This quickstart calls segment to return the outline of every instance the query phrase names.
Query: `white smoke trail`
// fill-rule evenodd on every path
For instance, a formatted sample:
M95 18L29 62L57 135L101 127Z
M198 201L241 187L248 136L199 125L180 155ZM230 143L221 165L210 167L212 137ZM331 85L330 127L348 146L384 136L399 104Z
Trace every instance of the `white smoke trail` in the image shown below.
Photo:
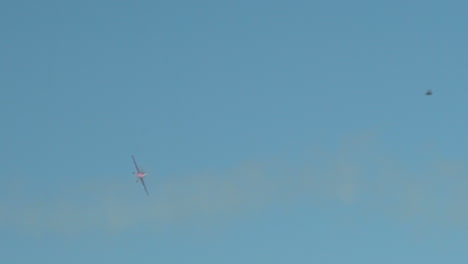
M285 206L300 201L309 201L311 206L326 202L332 202L349 206L356 204L362 205L377 213L389 215L396 220L429 222L435 224L452 224L465 225L468 219L467 192L468 182L465 178L466 170L462 163L442 161L419 171L403 162L397 162L370 150L363 150L363 144L350 144L347 148L337 151L335 155L326 155L298 168L289 167L284 164L241 164L236 168L215 172L181 176L171 175L166 182L156 184L151 197L133 197L122 195L130 190L127 184L106 186L80 187L74 188L75 195L70 195L66 198L29 202L17 202L21 194L17 192L9 194L9 199L0 202L0 228L9 228L28 233L55 232L74 233L94 230L109 231L117 231L135 228L141 225L156 231L169 226L210 221L222 221L268 209L273 206ZM88 197L85 202L78 199L85 193Z

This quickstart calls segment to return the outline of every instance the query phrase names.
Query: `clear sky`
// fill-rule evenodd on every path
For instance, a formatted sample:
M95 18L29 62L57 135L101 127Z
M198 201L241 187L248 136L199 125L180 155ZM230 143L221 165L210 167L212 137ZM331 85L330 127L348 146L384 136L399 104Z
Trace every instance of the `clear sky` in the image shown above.
M385 1L276 1L248 0L226 1L116 1L112 0L54 1L0 1L0 105L1 131L0 239L1 263L204 263L466 263L468 259L468 146L467 133L468 63L468 1L403 0ZM150 194L149 198L132 174L131 153L149 173L145 179ZM435 93L431 96L424 95L429 88Z

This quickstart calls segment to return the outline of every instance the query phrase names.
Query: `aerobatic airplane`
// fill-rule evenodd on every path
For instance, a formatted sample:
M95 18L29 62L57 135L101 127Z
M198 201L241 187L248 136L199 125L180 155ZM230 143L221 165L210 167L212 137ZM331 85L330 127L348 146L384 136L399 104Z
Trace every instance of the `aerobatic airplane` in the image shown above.
M147 175L146 173L140 170L138 166L134 157L134 155L132 155L132 159L136 169L136 172L133 172L133 174L136 174L137 178L137 182L140 181L141 181L142 184L147 195L149 196L149 194L145 185L145 183L143 177Z

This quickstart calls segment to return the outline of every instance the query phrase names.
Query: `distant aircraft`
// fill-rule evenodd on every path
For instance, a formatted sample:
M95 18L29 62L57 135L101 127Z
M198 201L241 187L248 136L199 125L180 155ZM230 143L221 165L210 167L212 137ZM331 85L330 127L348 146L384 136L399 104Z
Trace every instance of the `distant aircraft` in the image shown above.
M429 89L426 93L426 95L432 95L432 91L430 90Z
M138 166L134 157L134 155L132 155L132 159L136 169L136 172L133 172L133 174L136 174L137 178L137 182L140 181L141 181L142 184L147 195L149 196L149 194L145 185L143 177L146 176L146 173L140 170Z

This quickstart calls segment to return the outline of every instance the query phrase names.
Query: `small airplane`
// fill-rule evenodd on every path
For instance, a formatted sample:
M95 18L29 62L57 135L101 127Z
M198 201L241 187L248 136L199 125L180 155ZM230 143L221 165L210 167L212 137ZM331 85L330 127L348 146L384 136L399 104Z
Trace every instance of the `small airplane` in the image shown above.
M426 95L432 95L432 90L428 90L426 93Z
M134 155L132 155L132 159L136 169L136 172L133 172L133 174L136 174L137 178L136 182L141 181L142 184L147 195L148 197L149 195L149 194L145 185L143 177L147 175L148 174L140 170L138 166L134 157Z

